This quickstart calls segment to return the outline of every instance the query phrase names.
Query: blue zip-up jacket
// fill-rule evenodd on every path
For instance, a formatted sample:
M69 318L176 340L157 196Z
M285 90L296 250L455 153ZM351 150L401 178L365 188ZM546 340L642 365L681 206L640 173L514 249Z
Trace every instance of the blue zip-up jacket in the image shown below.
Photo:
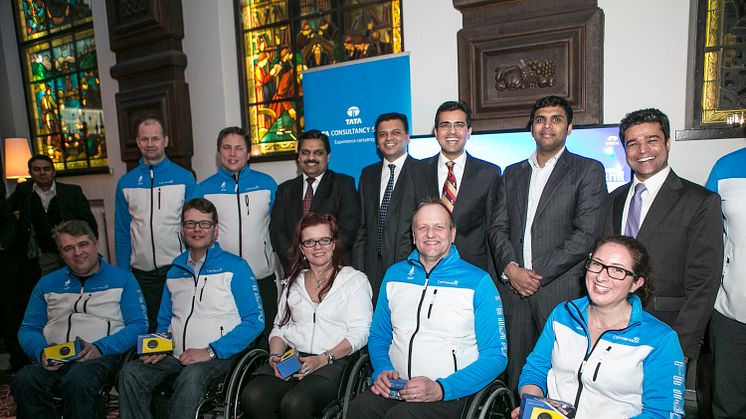
M158 333L171 332L175 343L174 354L178 358L186 349L193 348L201 349L210 346L218 359L227 359L248 347L264 329L264 316L261 299L255 277L247 263L237 256L223 251L216 242L207 252L204 262L199 272L194 272L188 265L189 250L185 252L174 260L171 268L168 273L158 316Z
M746 209L746 147L724 156L718 160L712 169L706 184L707 189L720 194L723 216L725 249L722 279L714 307L719 312L725 316L741 323L746 323L746 305L743 300L746 295L746 218L743 213Z
M390 267L384 277L373 319L368 344L374 379L383 371L395 369L404 380L421 375L438 381L443 389L443 400L451 400L474 394L489 384L504 370L507 363L507 346L502 304L494 283L486 272L462 260L452 244L449 252L428 274L419 260L418 250L413 251L407 259Z
M185 201L202 196L192 174L185 169L173 163L167 158L154 166L146 165L142 157L138 166L120 178L117 187L115 202L115 242L117 266L127 269L134 268L145 271L151 271L170 264L184 249L180 235L181 210Z
M273 274L274 270L273 262L274 258L269 232L270 214L278 184L268 175L245 167L238 173L238 183L232 173L221 167L217 173L200 183L200 189L206 199L210 200L217 208L219 216L219 242L224 250L238 255L247 261L257 278L265 278Z
M628 327L620 330L609 330L602 334L595 345L591 346L587 321L588 297L562 303L553 310L532 353L528 356L519 380L519 389L530 383L540 387L547 397L574 404L577 408L576 419L604 417L615 418L627 417L642 418L680 418L684 416L685 362L676 333L668 326L643 310L639 298L633 294L628 300L633 306Z
M108 264L99 256L100 266L99 270L82 284L76 276L72 275L69 268L65 267L42 277L33 290L23 321L18 333L19 342L25 353L36 362L40 362L40 356L44 348L53 343L59 344L74 340L77 336L97 346L102 355L122 354L136 345L137 336L147 332L146 310L140 288L132 273Z

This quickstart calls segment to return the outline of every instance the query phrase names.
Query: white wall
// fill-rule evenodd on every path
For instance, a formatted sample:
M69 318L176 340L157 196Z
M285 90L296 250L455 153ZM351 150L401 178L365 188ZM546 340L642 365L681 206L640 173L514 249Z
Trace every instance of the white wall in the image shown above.
M670 116L673 131L685 128L685 116L689 14L689 2L682 0L598 0L605 14L604 69L604 123L617 123L627 112L643 107L658 107ZM191 160L199 181L215 172L215 141L218 130L229 125L240 125L240 100L233 0L210 2L198 0L183 0L185 35L183 48L188 58L186 77L190 90L195 155ZM456 32L461 28L461 16L450 1L403 0L404 45L411 55L413 113L411 124L413 134L430 133L435 109L442 101L458 98ZM89 198L105 200L109 238L113 237L113 197L116 181L126 168L120 159L114 94L118 88L108 70L115 60L109 48L105 2L93 2L103 105L107 128L107 146L112 174L67 178L63 181L79 183ZM696 182L703 183L715 159L746 144L746 139L734 140L678 141L673 144L671 164L679 174ZM294 162L253 163L254 168L270 174L279 183L297 175ZM19 66L17 53L5 50L6 67ZM1 2L0 13L10 13L10 2ZM3 24L3 45L8 46L8 32ZM22 84L19 77L14 83Z

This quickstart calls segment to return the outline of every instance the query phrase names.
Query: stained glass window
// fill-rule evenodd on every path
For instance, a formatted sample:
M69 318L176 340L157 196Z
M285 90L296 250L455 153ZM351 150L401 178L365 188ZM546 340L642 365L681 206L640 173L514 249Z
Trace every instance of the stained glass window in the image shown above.
M699 40L702 44L698 45L697 82L699 86L696 99L695 118L701 127L709 127L743 125L746 112L746 2L742 0L699 0Z
M16 13L16 19L28 108L35 153L48 155L54 162L56 171L60 174L99 171L108 167L104 126L91 7L92 0L13 0Z
M245 125L250 129L252 145L251 156L260 157L291 157L295 151L297 138L303 127L302 74L305 69L402 51L401 0L236 0L240 34L239 43L242 71L242 105Z

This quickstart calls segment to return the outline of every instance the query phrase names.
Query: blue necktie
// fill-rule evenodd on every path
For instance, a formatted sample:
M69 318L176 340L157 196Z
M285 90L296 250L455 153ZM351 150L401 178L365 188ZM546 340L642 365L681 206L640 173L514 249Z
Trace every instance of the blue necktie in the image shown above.
M625 235L631 237L635 238L639 232L642 203L642 193L647 189L644 183L638 183L635 187L635 191L630 203L627 217L627 221L625 229Z
M379 210L378 223L377 252L382 255L384 223L386 217L394 186L394 177L396 166L395 164L388 164L388 168L390 169L390 175Z

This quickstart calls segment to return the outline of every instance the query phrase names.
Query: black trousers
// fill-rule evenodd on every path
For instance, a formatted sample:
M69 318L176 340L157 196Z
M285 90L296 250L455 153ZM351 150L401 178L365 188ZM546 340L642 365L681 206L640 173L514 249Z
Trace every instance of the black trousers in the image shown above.
M324 408L337 397L338 383L324 376L311 374L300 381L296 380L284 381L270 375L255 375L241 393L241 407L247 418L266 419L282 418L287 419L299 419L319 416Z
M428 402L408 402L385 398L377 395L371 391L367 390L356 397L350 405L347 417L358 419L393 419L416 418L460 418L466 404L467 398L456 399L448 401Z
M169 265L150 271L143 271L132 267L132 271L142 291L146 306L149 325L149 332L154 333L157 327L157 317L166 279L167 273L171 266Z
M710 344L712 349L714 364L713 413L714 418L746 418L746 325L723 315L714 309L710 325Z

